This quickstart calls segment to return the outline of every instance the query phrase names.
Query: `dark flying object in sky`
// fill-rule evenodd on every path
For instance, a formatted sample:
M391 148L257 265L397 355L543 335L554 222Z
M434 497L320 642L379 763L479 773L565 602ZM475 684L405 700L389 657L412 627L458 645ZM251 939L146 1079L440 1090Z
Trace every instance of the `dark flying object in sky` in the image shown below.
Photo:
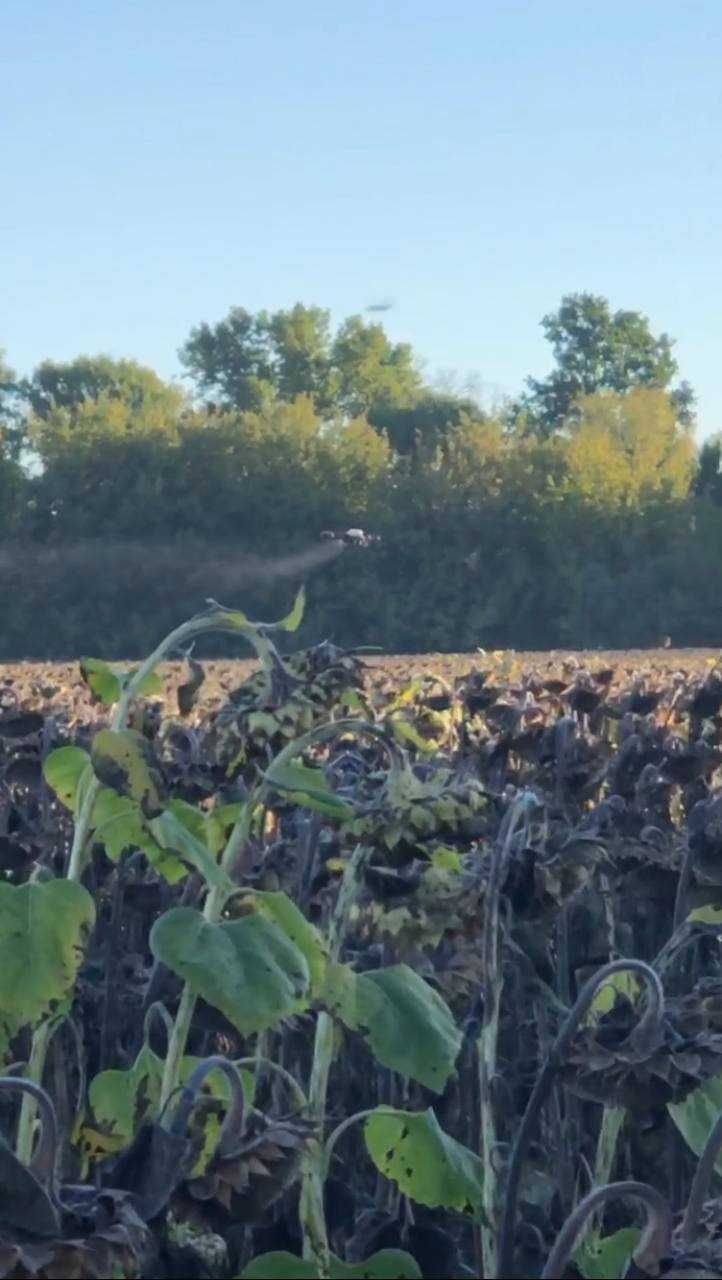
M388 300L372 304L365 308L366 312L374 312L374 313L387 311L393 308L394 304L392 301Z

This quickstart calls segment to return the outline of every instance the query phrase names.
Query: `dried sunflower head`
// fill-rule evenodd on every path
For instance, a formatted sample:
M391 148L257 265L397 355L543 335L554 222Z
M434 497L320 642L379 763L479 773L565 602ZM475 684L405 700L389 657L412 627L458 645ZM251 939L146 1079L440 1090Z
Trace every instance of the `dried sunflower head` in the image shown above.
M288 1119L270 1119L254 1111L238 1149L230 1155L214 1155L201 1176L187 1178L175 1192L172 1203L174 1215L178 1220L219 1231L233 1223L258 1223L271 1206L298 1177L302 1155L314 1138L317 1128L312 1122L296 1117Z
M664 1261L659 1272L660 1280L722 1280L722 1248L718 1242L696 1241L690 1245L682 1245L675 1247L671 1257Z
M290 741L328 719L330 711L345 700L351 710L360 704L360 693L363 683L364 664L358 656L325 642L290 656L275 674L270 693L265 672L256 672L228 696L228 701L216 714L207 732L206 745L215 764L224 768L228 777L235 776L258 762L265 767L268 753L275 754Z
M94 1280L99 1276L122 1275L131 1278L146 1274L146 1263L152 1255L152 1238L150 1232L133 1207L132 1196L124 1192L104 1191L88 1196L83 1196L75 1206L62 1214L61 1229L56 1238L40 1239L23 1230L15 1230L0 1223L0 1277L11 1280ZM73 1191L88 1192L90 1188L64 1187L62 1196L71 1204Z
M563 1074L570 1089L582 1097L607 1104L623 1106L635 1111L644 1111L682 1100L705 1080L722 1073L722 1034L717 1029L716 1004L704 988L682 998L668 1000L655 1042L646 1046L643 1055L635 1042L634 1031L640 1017L629 997L616 991L613 1007L599 1018L595 1025L587 1025L576 1035L568 1052Z

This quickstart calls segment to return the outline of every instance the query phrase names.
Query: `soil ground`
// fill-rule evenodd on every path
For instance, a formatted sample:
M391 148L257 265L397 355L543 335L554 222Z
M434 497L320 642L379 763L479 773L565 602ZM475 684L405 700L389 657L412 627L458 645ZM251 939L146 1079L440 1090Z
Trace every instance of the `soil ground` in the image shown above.
M514 672L566 670L568 676L578 666L594 671L611 666L617 669L617 678L621 684L637 675L653 675L658 680L679 671L688 675L703 674L713 665L722 661L722 653L715 649L658 649L568 651L504 651L513 661ZM63 708L84 720L92 709L90 695L80 676L78 660L67 662L24 662L0 663L0 708L8 709L14 704L26 707L40 703ZM491 656L478 653L446 654L367 655L370 682L400 686L415 676L436 675L448 681L464 676L473 668L488 666ZM257 662L250 660L209 660L203 663L207 675L197 702L197 713L217 708L244 679L256 669ZM176 715L175 690L185 677L187 668L183 662L163 663L158 670L164 679L166 689L164 701L166 714Z

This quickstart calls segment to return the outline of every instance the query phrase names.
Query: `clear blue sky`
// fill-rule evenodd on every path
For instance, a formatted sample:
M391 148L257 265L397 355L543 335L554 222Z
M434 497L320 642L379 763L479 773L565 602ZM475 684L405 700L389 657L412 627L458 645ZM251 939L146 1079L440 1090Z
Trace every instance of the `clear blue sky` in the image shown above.
M653 328L675 336L680 369L699 392L701 434L722 429L722 0L265 0L3 0L0 82L0 341L13 365L26 373L42 358L101 352L138 357L169 377L179 372L175 351L195 322L220 319L230 305L276 309L300 300L330 307L335 321L386 295L397 303L385 319L393 338L411 341L431 376L444 369L481 378L488 395L518 392L526 373L544 374L551 363L538 321L567 291L590 290L649 315Z

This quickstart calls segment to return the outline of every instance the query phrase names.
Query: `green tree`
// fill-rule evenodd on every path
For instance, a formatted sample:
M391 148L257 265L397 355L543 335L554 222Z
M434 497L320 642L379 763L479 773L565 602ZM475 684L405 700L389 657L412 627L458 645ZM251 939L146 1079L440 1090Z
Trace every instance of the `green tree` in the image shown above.
M433 391L422 391L412 405L402 407L381 403L372 410L369 416L373 426L386 433L391 444L398 453L407 454L418 447L432 451L465 420L482 421L485 416L472 399Z
M406 409L417 401L422 382L415 368L410 346L391 343L381 324L366 324L359 316L348 319L331 339L328 311L296 304L292 309L271 314L261 311L255 315L235 307L216 325L203 324L193 329L178 356L201 393L215 399L224 409L259 411L274 398L289 403L299 396L310 396L322 417L342 415L351 418L385 407Z
M290 401L301 394L311 397L319 413L324 416L333 411L338 387L338 376L331 363L330 313L323 309L298 303L291 310L275 312L268 321L268 331L274 367L274 385L280 400Z
M556 312L546 315L541 322L546 336L552 345L556 367L545 379L527 378L528 392L515 407L515 412L541 435L549 435L567 422L580 398L604 390L621 393L640 386L669 390L678 368L672 353L673 342L665 333L657 337L651 332L648 319L638 311L612 311L607 299L588 293L566 295ZM694 396L688 382L669 392L680 423L689 426L693 419Z
M333 402L334 382L330 362L329 312L317 307L306 307L299 303L289 310L270 314L264 310L255 315L239 307L232 308L224 319L212 326L204 323L193 329L179 353L179 358L201 393L216 399L223 408L258 411L274 396L284 401L291 401L300 395L312 396L320 411L326 412Z
M6 362L4 349L0 347L0 422L3 426L8 422L13 411L13 403L17 390L17 378L15 372Z
M0 532L4 535L14 531L22 499L25 494L26 482L21 465L25 443L25 420L19 384L15 373L6 362L4 350L0 348Z
M387 438L372 427L363 415L346 423L336 422L324 431L321 438L319 465L329 495L335 492L341 500L339 520L347 519L354 523L358 520L365 520L369 505L378 485L390 475L393 464L393 454Z
M26 439L25 411L21 384L15 372L6 362L4 349L0 348L0 432L2 436L4 457L18 463L21 459Z
M165 412L170 416L178 414L184 402L183 392L162 380L152 369L130 359L117 360L102 354L95 356L81 356L68 363L45 360L35 371L30 379L23 383L23 389L35 417L48 420L59 410L67 411L69 422L89 402L105 397L107 401L116 400L126 405L130 413L142 417L150 412Z
M39 366L23 389L32 409L28 422L28 439L45 466L73 451L95 447L100 439L155 433L174 435L186 403L183 391L165 382L151 369L131 360L115 360L103 355L96 357L83 357L66 364L47 361Z
M637 505L659 495L678 500L688 495L695 468L695 450L689 429L681 426L669 396L660 389L637 387L623 395L606 391L582 397L577 402L575 415L570 424L570 436L566 454L572 488L587 499L605 505Z
M696 496L711 499L716 505L722 505L722 435L717 433L706 440L700 449L694 483L694 491Z
M421 377L414 364L413 352L409 344L391 342L381 324L364 322L358 315L347 319L340 328L333 343L332 360L338 376L338 404L342 411L351 417L366 413L371 417L382 408L405 409L417 404L422 388Z

